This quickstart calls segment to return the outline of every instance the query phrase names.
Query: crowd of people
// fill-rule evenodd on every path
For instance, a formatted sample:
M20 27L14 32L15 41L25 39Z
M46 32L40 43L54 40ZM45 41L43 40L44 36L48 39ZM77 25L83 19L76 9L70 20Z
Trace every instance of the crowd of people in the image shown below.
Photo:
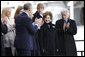
M31 3L26 3L22 6L19 6L16 11L14 17L14 19L10 18L11 14L11 8L7 7L2 10L1 19L1 56L77 56L76 47L74 39L74 36L77 32L77 27L75 21L70 19L69 16L69 11L67 10L63 10L61 13L62 17L63 18L58 20L57 19L56 24L52 24L53 15L51 11L47 11L43 13L44 7L45 6L41 3L40 2L37 6L37 10L33 15L32 11L32 7L33 7Z

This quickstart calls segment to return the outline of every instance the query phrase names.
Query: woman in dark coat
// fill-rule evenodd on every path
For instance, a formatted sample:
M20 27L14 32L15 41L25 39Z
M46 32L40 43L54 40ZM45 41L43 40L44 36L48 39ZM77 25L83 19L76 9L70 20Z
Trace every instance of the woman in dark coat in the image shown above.
M5 56L5 52L4 41L4 34L6 34L8 30L7 25L6 24L2 24L1 22L1 56Z
M51 19L52 21L52 13L50 12L45 12L43 16L44 22L43 26L41 27L39 35L40 37L39 38L39 42L41 51L41 55L44 56L55 56L56 54L56 49L57 51L56 45L57 47L56 40L56 35L58 35L54 33L56 33L55 30L55 26L56 25L52 24Z
M69 15L68 11L64 10L66 11L62 11L62 15L63 19L61 19L56 22L56 27L58 32L59 44L60 42L59 46L60 44L60 49L59 49L61 57L62 56L77 56L76 48L75 41L73 35L75 35L77 32L77 28L76 24L74 20L69 19Z

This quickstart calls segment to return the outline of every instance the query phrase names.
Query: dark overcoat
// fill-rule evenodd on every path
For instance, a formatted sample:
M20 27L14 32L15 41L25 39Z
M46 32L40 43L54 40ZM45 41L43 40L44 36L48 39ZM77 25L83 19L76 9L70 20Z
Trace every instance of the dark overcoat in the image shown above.
M69 29L65 28L65 32L63 31L63 27L64 21L65 20L61 19L56 22L56 26L58 34L59 41L60 51L61 55L70 56L76 56L77 55L75 42L73 34L74 36L77 32L77 28L76 24L74 20L68 19L68 21L70 24L70 25Z
M5 52L4 41L4 34L6 34L8 30L7 25L6 24L2 24L1 22L1 56L5 56Z
M38 45L33 45L37 47L37 51L34 51L36 55L37 52L37 57L39 55L40 57L40 48L38 39L39 37L39 33L40 31L39 28L37 32L34 36L35 40L34 40L37 44ZM38 13L40 12L36 11L33 15L34 15L33 20L32 18L33 22L34 22L37 17L38 19L43 17Z
M57 41L58 41L56 37L57 35L55 29L55 25L50 22L51 23L46 24L48 23L44 23L40 30L39 37L40 35L39 40L40 48L42 52L40 53L45 53L45 56L50 56L48 55L54 56L57 49L56 46L57 48Z

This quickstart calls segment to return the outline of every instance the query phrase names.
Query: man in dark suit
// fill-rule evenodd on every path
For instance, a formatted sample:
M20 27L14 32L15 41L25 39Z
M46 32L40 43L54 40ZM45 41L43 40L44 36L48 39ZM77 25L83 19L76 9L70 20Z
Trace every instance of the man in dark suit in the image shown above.
M2 24L2 21L1 23L1 56L5 56L5 52L4 43L4 34L6 34L8 30L7 25L6 24Z
M59 40L60 49L59 52L60 50L60 55L63 56L77 56L76 47L73 35L75 35L77 32L77 28L76 24L74 20L69 19L69 12L66 10L65 10L61 12L62 16L62 19L61 19L56 22L56 28L58 32L58 36Z
M34 46L34 40L33 35L37 32L38 28L39 27L41 26L37 24L38 20L36 20L33 24L32 19L32 12L31 14L32 10L32 5L30 3L26 3L25 5L24 3L23 9L24 7L24 12L17 16L15 21L16 23L16 32L15 45L17 52L18 56L31 56L31 49L32 51L35 47ZM35 43L36 43L36 42L35 41Z

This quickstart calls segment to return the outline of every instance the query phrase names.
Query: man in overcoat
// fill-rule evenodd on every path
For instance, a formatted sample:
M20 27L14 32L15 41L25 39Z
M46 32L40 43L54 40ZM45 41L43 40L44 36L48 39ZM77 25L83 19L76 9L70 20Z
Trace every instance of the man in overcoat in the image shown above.
M77 56L76 47L75 43L74 36L77 32L77 28L76 23L75 21L70 19L69 16L69 12L67 10L63 10L61 13L62 15L62 19L58 20L56 23L56 29L58 33L59 43L59 47L60 45L59 51L61 56Z

